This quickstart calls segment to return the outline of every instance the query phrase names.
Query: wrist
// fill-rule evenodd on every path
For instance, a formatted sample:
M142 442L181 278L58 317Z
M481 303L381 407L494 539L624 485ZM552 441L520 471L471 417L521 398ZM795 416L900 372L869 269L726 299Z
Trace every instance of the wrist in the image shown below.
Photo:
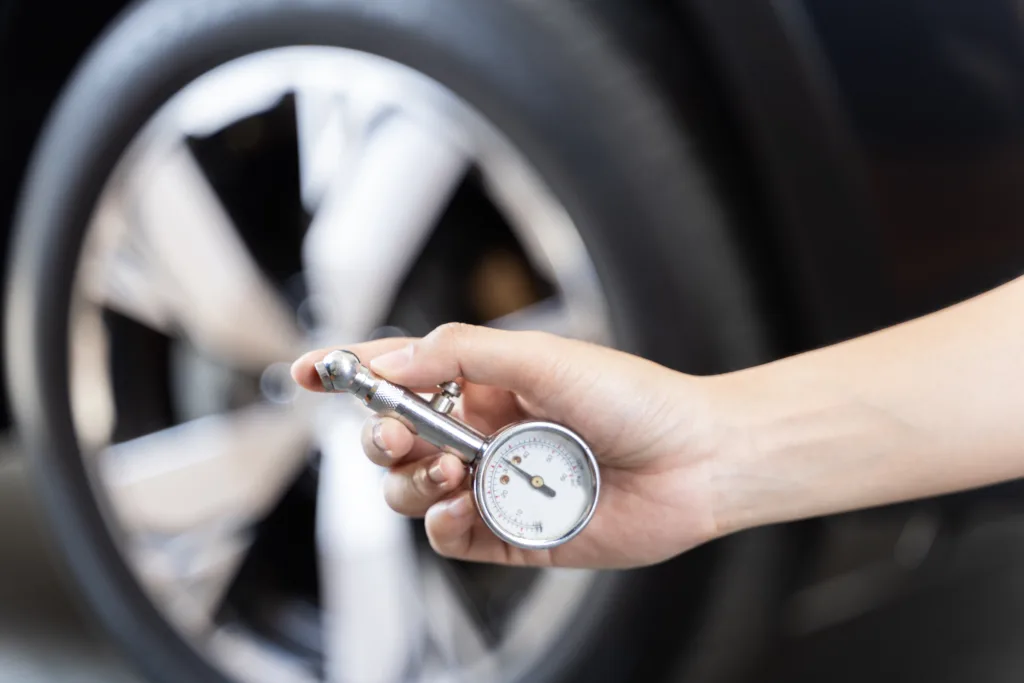
M715 426L716 452L710 468L709 485L716 528L723 535L759 526L803 519L906 500L935 492L927 439L895 409L857 389L858 375L808 357L794 358L708 379L706 391ZM920 471L921 475L908 480L907 471Z
M759 525L765 515L749 474L761 456L756 445L756 419L750 403L751 398L743 393L744 377L737 373L700 378L707 414L704 440L708 445L707 477L706 484L716 538Z
M708 471L710 498L717 533L721 536L760 526L816 516L854 505L853 500L872 486L863 470L857 473L868 453L862 449L866 435L877 430L870 417L857 410L854 402L837 388L812 376L802 376L787 366L768 365L704 379L713 445Z

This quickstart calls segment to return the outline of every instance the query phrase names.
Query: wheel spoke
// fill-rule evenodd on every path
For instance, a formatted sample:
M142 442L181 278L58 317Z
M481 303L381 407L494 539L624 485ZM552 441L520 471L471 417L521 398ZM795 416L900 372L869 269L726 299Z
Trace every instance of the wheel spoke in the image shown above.
M366 334L382 323L394 296L466 171L467 161L462 152L442 138L405 117L390 115L378 120L367 133L355 155L355 166L334 178L306 236L303 256L318 316L338 339Z
M296 93L296 117L301 199L307 211L312 214L316 213L332 181L345 172L344 163L351 158L351 150L353 146L350 111L339 95L330 91L310 89Z
M503 144L492 143L484 153L481 165L483 181L491 198L507 218L532 265L559 290L559 305L564 309L563 317L571 323L568 328L550 318L550 302L541 302L541 308L523 315L538 315L527 329L549 329L540 325L555 325L550 331L607 345L613 342L606 303L603 298L601 285L587 249L570 216L539 179L527 173L514 152Z
M352 168L338 168L328 186L304 242L304 262L318 318L334 339L363 338L383 322L395 294L465 172L467 162L461 152L436 135L399 116L385 116L357 143ZM335 402L324 404L317 429L322 454L317 532L325 611L326 670L330 681L360 681L390 683L401 679L424 646L424 629L413 540L407 521L388 507L379 493L381 470L370 463L360 451L360 431L365 414L354 407L339 410Z
M101 256L90 263L88 291L104 305L159 329L178 328L200 349L240 367L261 369L274 362L292 360L301 345L295 317L258 267L196 161L182 144L160 152L145 170L123 186L124 197L113 196L98 214Z
M322 455L317 513L317 540L323 598L327 681L334 682L396 683L420 653L423 645L423 617L418 590L418 574L411 530L406 520L389 508L380 494L381 469L369 462L359 450L360 431L365 415L355 409L337 409L336 404L324 406L319 429Z
M320 677L299 662L278 656L275 648L268 648L244 629L234 624L228 624L218 629L206 639L206 650L216 655L231 679L248 683L321 683Z
M306 424L289 409L258 405L235 413L205 417L112 446L98 454L98 465L112 503L123 525L131 531L178 534L216 523L239 528L257 521L270 509L305 461L308 441Z
M78 279L82 294L90 301L100 303L153 329L168 334L173 327L173 312L162 279L158 276L157 267L151 263L143 247L141 231L132 229L125 206L126 193L122 184L104 194L94 216L83 253L82 264Z
M459 671L469 662L472 667L472 675L466 675L456 680L477 681L495 680L499 678L499 663L484 636L484 627L480 622L479 616L470 606L470 598L454 576L449 575L436 559L422 561L421 571L425 609L431 640L440 652L445 670L451 672Z
M304 462L307 446L306 425L287 411L256 407L235 414L209 416L112 446L98 454L97 463L112 508L126 533L125 548L143 583L183 628L194 633L207 632L223 597L238 571L252 540L251 527L271 509Z
M526 654L544 652L564 634L572 631L575 608L584 603L593 587L597 574L591 570L559 568L547 568L542 570L531 584L528 593L518 600L514 610L508 615L505 627L506 635L501 644L502 660L505 664L502 673L511 679L525 675Z
M169 612L179 626L194 634L208 634L213 627L218 607L235 577L252 542L252 534L243 530L216 530L209 532L187 533L172 537L145 538L136 536L126 550L144 585Z

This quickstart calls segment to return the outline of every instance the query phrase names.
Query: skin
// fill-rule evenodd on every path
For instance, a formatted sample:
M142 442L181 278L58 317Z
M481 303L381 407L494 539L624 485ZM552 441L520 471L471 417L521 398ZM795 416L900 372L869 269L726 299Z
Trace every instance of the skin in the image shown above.
M323 391L313 364L334 348L348 348L388 380L425 392L455 377L465 388L456 414L486 433L525 417L553 420L578 431L593 447L602 468L602 498L591 524L574 540L550 551L524 551L504 544L484 526L469 492L463 465L452 455L441 455L394 420L370 417L363 431L363 448L370 460L388 469L383 495L394 510L412 517L423 516L432 547L441 555L474 561L522 565L621 568L654 564L730 533L757 526L841 512L988 485L1024 476L1024 277L942 311L856 339L729 374L701 377L684 374L623 352L539 332L509 332L457 324L444 325L421 339L390 339L310 351L291 368L296 381L309 391Z

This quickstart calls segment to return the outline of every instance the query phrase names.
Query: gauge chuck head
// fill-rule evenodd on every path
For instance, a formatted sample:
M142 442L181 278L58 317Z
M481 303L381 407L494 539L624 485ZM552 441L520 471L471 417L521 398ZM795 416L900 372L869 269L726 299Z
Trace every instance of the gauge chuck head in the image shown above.
M364 368L356 355L346 350L335 350L326 355L322 361L315 363L315 367L325 389L330 392L349 392L356 388L357 378Z

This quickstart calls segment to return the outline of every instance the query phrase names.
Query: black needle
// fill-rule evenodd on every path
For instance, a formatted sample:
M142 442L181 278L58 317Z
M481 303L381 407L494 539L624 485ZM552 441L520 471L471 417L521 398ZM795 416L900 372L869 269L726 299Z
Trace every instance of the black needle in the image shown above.
M512 469L521 476L525 478L529 482L533 488L550 497L555 497L556 493L553 489L546 485L541 477L530 475L506 458L503 457L504 462Z

